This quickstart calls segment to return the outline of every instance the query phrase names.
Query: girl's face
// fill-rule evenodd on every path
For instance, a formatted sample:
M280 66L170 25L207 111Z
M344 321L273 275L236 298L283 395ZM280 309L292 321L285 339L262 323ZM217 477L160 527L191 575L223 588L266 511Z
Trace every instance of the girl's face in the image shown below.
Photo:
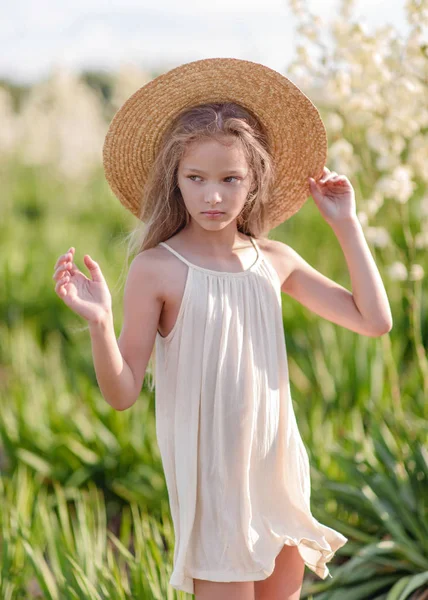
M186 207L192 219L205 228L215 228L226 225L237 218L244 205L251 186L251 173L243 151L241 145L233 139L227 146L213 139L196 142L189 146L181 160L178 169L178 184ZM203 211L214 210L223 212L220 216L213 218L208 217Z

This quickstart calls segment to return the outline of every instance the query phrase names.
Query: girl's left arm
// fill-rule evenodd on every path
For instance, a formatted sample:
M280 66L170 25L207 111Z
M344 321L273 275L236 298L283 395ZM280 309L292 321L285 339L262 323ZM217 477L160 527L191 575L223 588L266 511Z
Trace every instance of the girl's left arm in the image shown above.
M316 313L336 323L359 333L373 337L385 334L391 330L393 322L388 298L380 275L364 236L362 227L357 217L355 207L355 195L352 186L345 176L339 176L325 167L323 175L317 182L310 178L311 194L322 216L332 228L342 248L349 270L352 286L352 293L320 273L312 267L292 249L287 246L288 259L291 263L291 271L281 289Z

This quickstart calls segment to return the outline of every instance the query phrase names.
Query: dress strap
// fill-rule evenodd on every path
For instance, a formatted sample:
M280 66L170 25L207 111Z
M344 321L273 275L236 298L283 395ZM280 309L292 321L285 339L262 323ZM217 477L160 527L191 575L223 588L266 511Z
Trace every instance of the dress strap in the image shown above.
M165 247L169 250L181 260L185 263L190 266L195 266L191 263L175 250L166 243L164 242L159 242L159 245L161 245ZM258 244L254 238L250 237L252 244L256 251L257 255L257 261L263 255L260 249Z
M191 267L195 266L191 263L174 249L164 242L159 242L159 245L161 245L165 247L182 261L190 267Z
M239 277L249 273L256 268L256 267L263 259L263 255L256 241L251 237L250 237L253 247L256 251L257 257L255 261L250 268L243 271L236 272L222 271L213 270L205 268L190 262L183 256L175 250L165 242L159 242L159 244L165 247L179 259L190 267L202 271L218 275L225 275Z

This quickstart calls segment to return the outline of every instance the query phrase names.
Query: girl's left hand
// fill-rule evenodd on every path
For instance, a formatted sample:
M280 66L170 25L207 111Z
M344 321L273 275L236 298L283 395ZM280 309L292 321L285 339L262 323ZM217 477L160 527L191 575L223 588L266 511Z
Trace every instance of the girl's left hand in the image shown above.
M335 225L343 221L351 220L356 217L356 213L355 194L352 185L344 175L339 176L336 172L330 170L325 166L323 174L317 182L313 178L309 178L309 182L311 194L317 206L326 222L331 225Z

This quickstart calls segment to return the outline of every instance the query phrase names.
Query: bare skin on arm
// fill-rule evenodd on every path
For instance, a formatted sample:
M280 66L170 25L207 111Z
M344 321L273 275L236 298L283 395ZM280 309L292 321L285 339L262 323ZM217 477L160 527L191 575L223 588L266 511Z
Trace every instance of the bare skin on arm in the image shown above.
M323 218L332 228L341 246L348 267L352 285L352 292L322 274L310 265L291 247L279 241L271 241L272 252L281 281L281 289L316 314L332 322L362 335L373 337L381 336L392 329L392 316L386 292L379 272L366 241L355 211L355 195L352 187L345 176L339 176L325 167L323 175L318 182L311 181L311 189L314 200Z

